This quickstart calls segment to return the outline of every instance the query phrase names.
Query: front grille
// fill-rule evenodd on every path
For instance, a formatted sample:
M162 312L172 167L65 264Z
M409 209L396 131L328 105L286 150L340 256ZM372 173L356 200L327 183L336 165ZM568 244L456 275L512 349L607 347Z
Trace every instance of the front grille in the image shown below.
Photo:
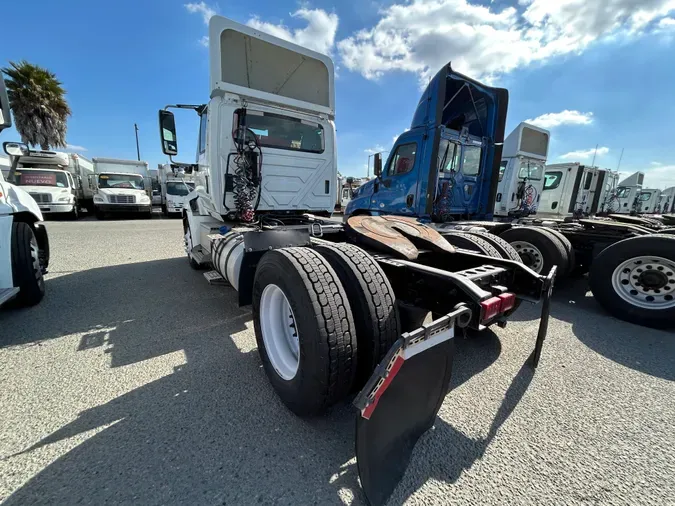
M134 204L135 202L135 196L131 195L111 195L110 198L110 203L125 204Z
M35 193L30 193L30 194L37 203L50 203L51 201L51 194Z

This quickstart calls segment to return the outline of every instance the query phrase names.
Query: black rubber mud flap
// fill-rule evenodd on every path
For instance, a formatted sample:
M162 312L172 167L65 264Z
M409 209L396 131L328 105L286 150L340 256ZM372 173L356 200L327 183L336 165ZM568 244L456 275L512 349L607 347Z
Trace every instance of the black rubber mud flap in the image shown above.
M373 506L378 506L385 503L403 476L417 441L433 424L449 388L454 351L454 326L465 327L471 319L471 310L462 306L451 313L402 336L392 347L353 403L359 410L356 423L356 456L361 485L368 503Z

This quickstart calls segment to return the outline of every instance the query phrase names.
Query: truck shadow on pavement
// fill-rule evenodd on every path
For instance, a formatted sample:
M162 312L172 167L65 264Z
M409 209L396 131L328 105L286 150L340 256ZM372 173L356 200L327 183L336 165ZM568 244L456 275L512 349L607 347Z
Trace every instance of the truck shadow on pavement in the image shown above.
M571 324L573 334L585 345L597 353L623 366L657 377L663 378L671 381L675 381L675 333L671 330L661 330L644 327L620 320L607 313L595 300L589 290L587 277L567 279L556 285L551 310L551 317ZM529 304L525 304L511 317L511 321L531 321L539 318L540 306L533 306Z
M364 503L354 459L354 409L346 403L335 407L322 417L303 421L284 407L267 381L255 347L249 308L238 309L234 290L207 286L201 274L190 270L182 258L93 269L48 279L48 295L42 305L27 311L10 311L0 314L4 328L18 328L30 318L29 332L6 336L2 345L27 345L77 333L82 334L73 352L85 354L106 353L111 367L136 367L142 383L143 370L138 363L177 352L184 353L184 364L175 367L173 372L82 412L69 422L27 448L18 448L3 460L37 458L46 446L82 441L70 451L58 450L59 456L5 500L8 506L31 504L323 504ZM402 502L431 476L453 482L483 454L502 423L506 420L527 389L532 378L530 368L525 364L514 380L485 439L472 440L438 417L435 429L423 437L414 454L408 473L392 498L394 505ZM457 387L490 366L501 354L501 345L496 335L488 332L477 338L457 339L458 354L453 373L453 387ZM130 381L132 372L120 368L120 381Z

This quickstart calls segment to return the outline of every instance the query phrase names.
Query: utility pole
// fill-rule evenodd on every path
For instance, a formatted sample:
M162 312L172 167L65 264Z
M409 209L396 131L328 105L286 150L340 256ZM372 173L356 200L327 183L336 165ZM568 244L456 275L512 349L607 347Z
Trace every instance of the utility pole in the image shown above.
M617 167L617 172L618 174L619 170L622 159L624 153L624 149L623 147L621 153Z
M593 160L591 166L594 167L595 165L595 161L599 144L596 144L595 152L594 153Z
M137 125L136 123L134 124L136 141L137 153L137 158L139 162L141 160L140 155L139 143L138 134L138 130L139 130Z

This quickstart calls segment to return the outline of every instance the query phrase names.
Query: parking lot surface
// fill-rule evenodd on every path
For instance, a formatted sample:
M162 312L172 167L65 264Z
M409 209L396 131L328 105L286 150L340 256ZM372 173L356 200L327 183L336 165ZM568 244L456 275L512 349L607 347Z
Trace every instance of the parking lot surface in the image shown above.
M364 504L354 457L354 410L347 404L336 406L324 417L303 421L283 407L266 379L257 352L249 308L239 308L232 288L208 286L201 273L191 269L183 253L180 220L87 221L47 223L53 253L45 299L39 306L24 310L0 310L0 500L11 506L39 504L193 504ZM607 316L586 292L584 279L556 288L549 333L539 368L534 375L526 362L534 346L539 307L523 305L506 328L469 338L458 337L453 382L434 429L421 438L404 479L394 493L389 504L528 505L586 504L639 505L674 504L675 477L675 334L630 325Z

